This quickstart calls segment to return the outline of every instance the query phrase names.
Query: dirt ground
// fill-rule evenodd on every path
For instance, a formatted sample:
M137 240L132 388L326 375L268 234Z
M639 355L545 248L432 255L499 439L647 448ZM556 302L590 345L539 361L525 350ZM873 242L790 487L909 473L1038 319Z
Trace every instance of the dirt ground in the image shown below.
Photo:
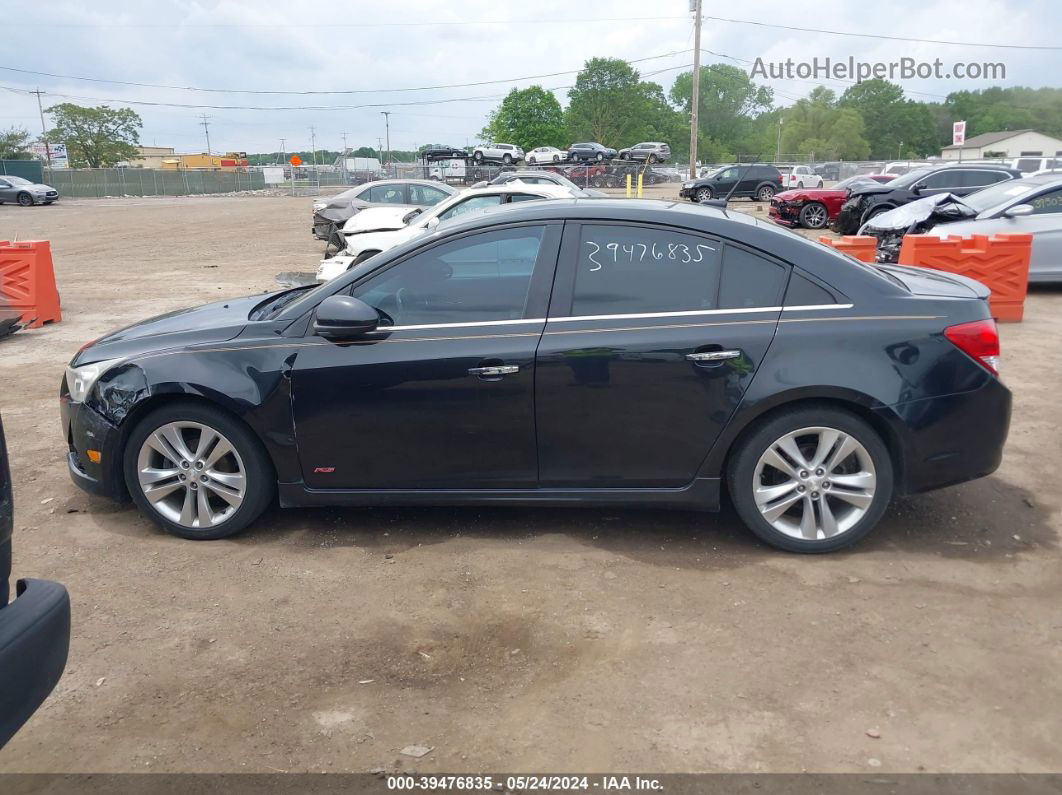
M0 754L0 771L364 771L378 767L420 771L859 771L1042 772L1062 770L1062 556L1059 549L1062 393L1062 293L1037 289L1028 301L1025 323L1003 327L1005 380L1015 392L1014 416L1003 466L993 477L896 502L874 534L853 551L821 558L779 554L752 540L734 516L626 510L416 509L272 510L246 534L229 541L194 543L167 536L135 511L84 495L67 477L56 395L65 364L82 343L136 319L216 298L273 289L279 271L313 271L322 246L309 237L309 198L228 197L67 201L48 208L0 207L0 239L51 239L63 305L63 323L0 340L0 405L10 444L16 501L15 574L64 581L73 599L73 634L68 667L53 696ZM413 743L435 749L419 760L398 753Z

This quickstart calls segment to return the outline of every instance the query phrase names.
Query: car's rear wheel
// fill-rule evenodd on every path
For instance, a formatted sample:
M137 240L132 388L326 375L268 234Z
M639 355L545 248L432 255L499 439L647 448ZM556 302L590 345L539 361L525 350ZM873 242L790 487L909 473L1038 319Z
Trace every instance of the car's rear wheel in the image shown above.
M210 540L228 537L242 530L263 512L274 494L276 479L269 461L259 441L245 425L219 409L191 403L174 403L147 414L133 429L125 449L124 466L126 484L138 507L165 530L180 537L197 540Z
M755 197L760 201L769 201L775 196L775 189L769 185L764 185L759 188Z
M698 202L711 200L713 197L713 190L709 187L705 186L697 189L695 193L695 197Z
M805 205L801 210L799 216L799 220L804 227L811 229L820 229L825 227L828 219L828 213L826 207L821 203L817 202L813 202Z
M887 448L878 434L865 421L843 410L824 406L784 410L760 425L741 441L729 461L727 480L730 496L741 519L760 539L773 546L790 552L815 553L831 552L858 542L878 523L893 493L893 468Z
M482 152L476 151L473 156L474 161L478 164L482 162L484 157Z
M27 207L33 205L33 199L30 194L25 192L20 192L17 197L17 201L20 206Z

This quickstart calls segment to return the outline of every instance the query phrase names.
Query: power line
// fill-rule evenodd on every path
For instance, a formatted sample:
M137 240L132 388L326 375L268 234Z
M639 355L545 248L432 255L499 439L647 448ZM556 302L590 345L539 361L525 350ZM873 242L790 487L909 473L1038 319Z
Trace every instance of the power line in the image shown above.
M794 26L751 20L746 20L705 15L704 18L719 22L780 29L799 32L806 32L840 36L855 37L910 42L960 46L968 47L1031 50L1062 50L1062 46L1052 45L1034 45L952 41L888 35L876 32L872 33L864 33Z
M321 90L266 90L215 88L159 84L131 81L114 80L92 77L51 73L0 65L0 70L29 75L135 87L190 91L206 93L235 93L265 95L296 95L294 96L394 93L474 87L577 74L582 69L575 69L549 73L465 83L393 88ZM685 49L631 60L627 63L639 63L689 53L692 49Z

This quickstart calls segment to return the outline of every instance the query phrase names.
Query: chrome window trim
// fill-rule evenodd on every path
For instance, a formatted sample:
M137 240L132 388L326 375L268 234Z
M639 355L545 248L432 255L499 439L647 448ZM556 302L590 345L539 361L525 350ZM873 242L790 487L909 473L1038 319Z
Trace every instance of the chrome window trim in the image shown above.
M563 317L515 319L451 323L381 326L376 331L383 332L414 330L457 328L472 328L540 323L554 323L601 320L646 319L775 312L784 311L803 311L841 309L850 309L854 305L849 303L783 307L777 306L767 307L736 308L669 312L596 315Z

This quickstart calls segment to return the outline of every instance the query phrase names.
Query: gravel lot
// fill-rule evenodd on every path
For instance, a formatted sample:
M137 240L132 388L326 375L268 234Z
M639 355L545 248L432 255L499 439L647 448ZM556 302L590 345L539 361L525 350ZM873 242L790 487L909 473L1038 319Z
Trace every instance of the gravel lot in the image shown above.
M875 533L852 552L817 559L780 554L753 541L730 510L718 516L644 511L479 509L271 510L250 532L230 541L195 543L166 536L133 510L86 496L68 481L55 397L64 366L81 343L142 317L208 300L272 289L278 272L313 270L322 246L309 238L309 199L288 196L67 201L51 207L0 207L0 239L51 239L65 321L0 341L0 399L16 486L15 575L61 579L72 593L74 627L69 666L54 695L0 755L0 771L363 771L378 767L421 771L1056 771L1062 768L1062 621L1059 547L1062 293L1038 289L1028 300L1025 323L1003 327L1005 378L1016 394L1010 440L1000 472L976 483L897 501ZM413 743L435 749L419 760L399 753Z

